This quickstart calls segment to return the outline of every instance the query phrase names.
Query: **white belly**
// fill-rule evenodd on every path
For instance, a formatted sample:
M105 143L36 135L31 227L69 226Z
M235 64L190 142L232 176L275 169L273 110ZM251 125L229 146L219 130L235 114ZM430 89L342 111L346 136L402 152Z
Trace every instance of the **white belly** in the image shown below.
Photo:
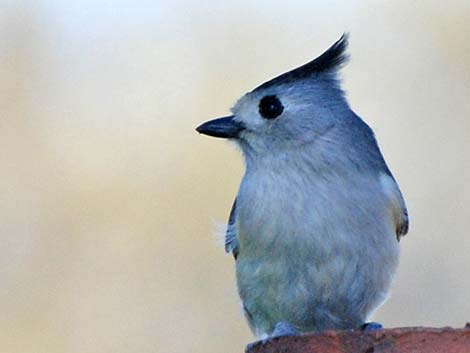
M386 200L380 197L380 184L374 180L356 180L348 186L331 184L311 183L312 189L298 188L293 179L276 187L276 192L270 192L258 182L251 184L245 179L238 196L238 214L237 221L239 244L239 256L237 260L237 280L240 296L247 311L251 326L258 335L269 334L278 322L287 321L301 331L354 328L364 323L373 310L385 300L397 263L399 250L394 232L386 213ZM375 195L372 199L363 195Z

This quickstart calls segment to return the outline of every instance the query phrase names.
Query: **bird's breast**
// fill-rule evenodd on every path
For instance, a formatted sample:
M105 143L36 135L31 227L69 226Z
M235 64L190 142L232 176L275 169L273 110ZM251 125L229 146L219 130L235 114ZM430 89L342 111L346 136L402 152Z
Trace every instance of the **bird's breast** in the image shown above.
M370 242L375 243L383 241L392 231L389 227L387 203L378 177L360 175L320 177L285 171L277 173L273 172L246 174L242 183L237 198L237 226L241 255L259 257L266 253L284 255L294 253L298 256L327 256L333 252L341 251L346 252ZM393 234L389 239L394 239Z

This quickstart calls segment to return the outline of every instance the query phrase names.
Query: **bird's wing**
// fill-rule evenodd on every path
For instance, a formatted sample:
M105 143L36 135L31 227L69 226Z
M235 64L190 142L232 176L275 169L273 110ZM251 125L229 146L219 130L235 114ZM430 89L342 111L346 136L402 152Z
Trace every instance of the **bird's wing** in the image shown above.
M237 199L235 198L229 217L226 233L225 242L225 249L227 253L233 252L232 253L235 259L237 259L238 253L238 242L236 224L236 213Z
M381 177L382 186L387 197L389 201L389 205L395 226L397 240L399 241L401 237L407 234L409 226L409 221L407 209L402 195L397 184L391 175L387 175L383 174Z

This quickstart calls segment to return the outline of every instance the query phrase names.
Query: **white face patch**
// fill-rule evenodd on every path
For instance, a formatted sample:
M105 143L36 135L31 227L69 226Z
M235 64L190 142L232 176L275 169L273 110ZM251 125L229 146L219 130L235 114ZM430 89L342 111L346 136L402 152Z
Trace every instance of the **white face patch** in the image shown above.
M248 130L255 131L266 123L259 113L259 99L258 95L247 94L240 99L231 110L235 117L235 120L242 122L246 126Z

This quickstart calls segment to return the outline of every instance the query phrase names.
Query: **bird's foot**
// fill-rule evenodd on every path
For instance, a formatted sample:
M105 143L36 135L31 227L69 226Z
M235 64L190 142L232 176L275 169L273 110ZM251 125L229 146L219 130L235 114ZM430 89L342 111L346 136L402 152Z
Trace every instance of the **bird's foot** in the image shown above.
M374 322L370 322L366 323L361 326L361 330L364 331L375 331L383 329L383 327L380 323Z
M285 321L281 321L283 322L278 322L275 326L275 327L270 336L266 338L259 341L248 344L246 348L246 352L248 352L255 346L260 344L263 345L279 337L290 336L294 336L298 334L300 334L299 333L296 328L289 323Z
M289 323L285 321L281 321L276 324L274 329L270 337L272 338L276 337L287 336L293 336L298 334L299 333L295 327Z

